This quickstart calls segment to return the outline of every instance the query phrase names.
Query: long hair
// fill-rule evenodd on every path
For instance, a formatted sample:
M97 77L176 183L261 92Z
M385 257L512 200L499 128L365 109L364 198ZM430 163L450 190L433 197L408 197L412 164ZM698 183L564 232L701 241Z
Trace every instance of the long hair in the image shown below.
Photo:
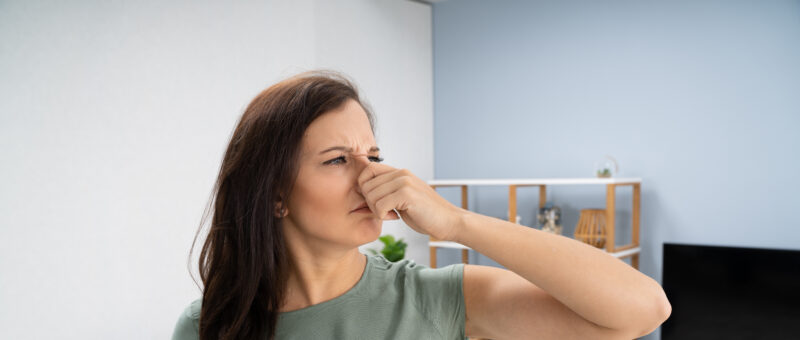
M313 120L328 111L336 109L349 99L358 101L367 114L373 135L375 131L374 116L368 106L360 98L356 87L347 77L335 71L317 70L301 73L277 83L264 90L250 102L237 124L223 158L213 191L190 250L189 259L208 215L209 209L213 204L212 222L198 261L199 272L204 286L199 324L200 340L225 339L274 339L280 306L284 303L288 271L290 264L282 226L281 202L287 202L298 172L298 162L302 136Z

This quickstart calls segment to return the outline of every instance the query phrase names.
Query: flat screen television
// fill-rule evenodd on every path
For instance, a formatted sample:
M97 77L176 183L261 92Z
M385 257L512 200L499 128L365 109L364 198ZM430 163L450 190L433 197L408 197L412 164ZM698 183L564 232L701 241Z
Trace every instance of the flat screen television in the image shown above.
M672 307L672 314L661 326L661 340L710 339L800 339L800 251L772 249L663 243L662 285Z

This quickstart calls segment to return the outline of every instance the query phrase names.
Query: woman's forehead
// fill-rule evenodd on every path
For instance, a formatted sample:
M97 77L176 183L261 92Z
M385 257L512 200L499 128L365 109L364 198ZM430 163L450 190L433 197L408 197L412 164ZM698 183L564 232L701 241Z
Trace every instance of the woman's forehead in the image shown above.
M338 138L324 138L314 139L317 141L309 141L304 147L304 152L313 155L320 155L328 153L355 152L359 153L366 152L376 152L380 150L371 136L354 137L348 136L341 136Z
M313 122L304 135L304 150L308 152L321 152L326 149L337 146L341 146L347 148L352 148L360 152L367 151L372 147L376 147L373 133L366 115L356 115L343 112L336 113L326 113Z
M365 152L374 152L379 150L371 130L357 132L352 130L342 131L337 131L329 130L316 133L311 133L306 135L303 144L303 150L305 154L313 156L329 153L340 152L356 152L360 153Z

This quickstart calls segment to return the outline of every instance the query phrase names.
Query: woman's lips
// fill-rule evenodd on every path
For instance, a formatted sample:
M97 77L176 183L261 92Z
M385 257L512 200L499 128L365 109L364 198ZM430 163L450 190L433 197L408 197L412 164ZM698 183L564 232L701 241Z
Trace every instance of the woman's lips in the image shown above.
M362 202L358 207L350 211L352 212L350 213L356 212L358 211L367 208L365 209L369 210L368 204L366 202Z
M357 209L353 211L351 212L353 213L367 213L372 214L372 211L368 208L370 207L365 207Z

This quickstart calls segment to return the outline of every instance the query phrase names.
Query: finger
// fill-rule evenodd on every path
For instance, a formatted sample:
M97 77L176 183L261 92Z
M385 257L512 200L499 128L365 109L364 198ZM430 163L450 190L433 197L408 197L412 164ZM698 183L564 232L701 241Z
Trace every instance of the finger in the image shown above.
M389 211L387 215L385 216L383 220L396 220L400 219L400 217L396 210L392 209L394 210Z
M359 190L364 197L367 204L369 208L377 218L376 208L374 206L374 200L369 199L368 195L368 190L364 190L364 185L369 182L376 177L391 171L395 168L376 163L368 163L359 175L357 179Z
M376 214L380 213L374 205L381 198L405 186L410 185L410 178L404 175L404 170L400 170L382 174L366 182L362 189L362 193L364 196L367 203Z
M393 192L381 198L375 202L376 212L379 219L383 220L389 212L395 209L400 210L406 210L409 198L407 196L407 190L403 186Z
M376 186L371 190L367 192L362 192L368 204L374 204L383 197L396 191L404 186L408 185L409 181L407 177L396 177L394 178L389 180L389 181ZM377 214L381 212L376 209L372 211ZM367 183L372 184L373 180ZM378 177L374 180L378 182ZM391 207L392 210L395 207Z
M396 170L396 169L390 166L383 164L371 162L362 170L357 179L358 186L363 190L364 184L370 180L383 174L389 172Z
M398 170L382 174L364 183L361 189L362 193L365 197L371 194L377 193L376 199L381 197L391 191L386 191L396 187L393 185L410 185L411 183L410 179L402 170ZM397 182L388 188L385 187L393 182Z
M398 178L405 177L410 180L411 179L410 172L406 169L395 169L393 171L385 172L373 178L366 181L361 187L362 194L366 194L372 191L376 188L386 184Z

